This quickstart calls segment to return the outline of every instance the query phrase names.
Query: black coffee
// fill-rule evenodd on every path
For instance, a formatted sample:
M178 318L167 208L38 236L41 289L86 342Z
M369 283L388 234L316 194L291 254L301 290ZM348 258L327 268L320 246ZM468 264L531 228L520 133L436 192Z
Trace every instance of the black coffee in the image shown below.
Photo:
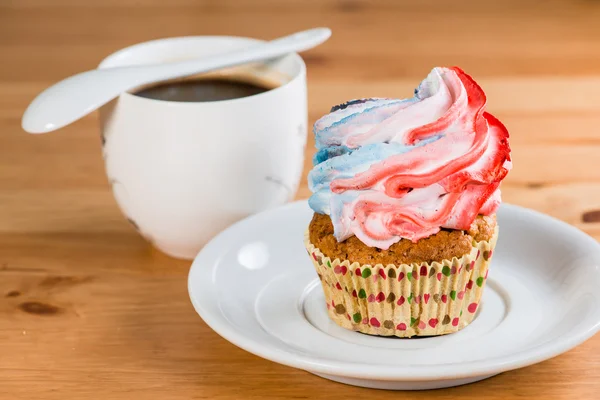
M221 78L212 78L210 79L203 79L165 83L143 89L135 93L137 96L152 99L181 102L203 102L227 100L246 97L262 93L275 88L267 82L251 83Z

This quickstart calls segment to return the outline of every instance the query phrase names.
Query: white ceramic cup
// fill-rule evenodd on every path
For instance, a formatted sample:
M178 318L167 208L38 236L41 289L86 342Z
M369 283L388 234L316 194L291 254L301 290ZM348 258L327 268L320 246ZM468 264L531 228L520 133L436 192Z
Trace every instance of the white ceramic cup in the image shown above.
M255 95L231 100L208 102L176 102L150 99L126 93L100 109L104 155L107 173L117 202L124 214L144 237L165 253L178 258L192 259L211 237L232 223L250 214L283 204L294 197L302 174L307 122L306 72L304 63L299 55L291 54L283 58L243 68L250 74L280 81L280 87ZM178 61L216 54L247 46L260 41L248 38L228 37L182 37L147 42L120 50L103 60L98 68Z

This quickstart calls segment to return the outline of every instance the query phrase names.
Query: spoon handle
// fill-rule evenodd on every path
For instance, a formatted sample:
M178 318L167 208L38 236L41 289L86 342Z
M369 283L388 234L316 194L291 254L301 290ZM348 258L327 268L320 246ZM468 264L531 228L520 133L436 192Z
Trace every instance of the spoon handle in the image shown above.
M264 43L259 43L242 50L237 50L212 56L206 60L194 60L179 62L176 68L171 64L160 64L152 66L147 72L148 76L154 83L159 75L161 80L165 80L203 73L222 68L225 66L234 66L252 62L274 58L288 53L303 51L314 47L326 41L331 36L331 30L327 28L315 28L283 37L275 40ZM138 76L139 85L152 82L145 82L145 76Z

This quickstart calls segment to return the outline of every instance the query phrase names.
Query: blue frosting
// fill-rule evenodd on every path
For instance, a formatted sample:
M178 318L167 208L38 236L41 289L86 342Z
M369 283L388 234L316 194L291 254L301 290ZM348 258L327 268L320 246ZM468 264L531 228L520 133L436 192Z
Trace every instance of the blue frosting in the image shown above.
M410 99L401 100L389 99L370 99L362 105L361 111L352 113L343 117L336 121L332 121L330 125L320 130L315 129L315 144L318 150L333 146L341 144L335 143L338 135L338 130L346 125L355 125L370 123L379 123L390 115L385 114L386 110L391 109L395 109L398 105L402 104L418 102L419 100L416 96ZM344 108L338 110L334 113L344 112Z
M333 146L320 150L315 156L313 161L315 165L308 177L309 187L313 194L309 200L310 207L316 212L329 215L332 197L335 199L334 203L341 204L353 201L359 191L348 191L342 194L335 194L330 191L330 184L335 179L353 178L356 174L366 171L373 165L381 162L389 157L404 153L438 140L442 136L435 136L414 145L405 145L398 143L376 143L367 145L354 150L349 149L343 146ZM334 207L336 211L341 212L341 207Z

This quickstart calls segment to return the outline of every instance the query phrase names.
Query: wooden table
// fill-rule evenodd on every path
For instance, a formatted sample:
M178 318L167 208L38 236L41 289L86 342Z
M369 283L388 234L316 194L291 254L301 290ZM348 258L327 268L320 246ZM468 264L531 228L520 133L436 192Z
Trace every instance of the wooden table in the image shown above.
M514 397L554 399L596 399L600 390L600 336L557 358L472 385L433 392L398 393L361 389L330 382L308 373L268 362L234 347L209 329L193 311L185 288L189 262L172 259L151 248L119 214L105 177L95 114L51 135L29 136L20 130L20 117L29 101L46 86L71 74L95 67L104 56L127 45L168 36L218 34L270 38L314 26L330 26L335 34L328 43L304 55L308 68L311 123L332 105L354 97L377 96L406 97L434 65L459 65L479 80L489 96L489 109L510 127L515 167L503 185L504 200L552 214L600 239L600 2L579 0L538 2L513 0L498 2L387 1L383 2L318 0L264 1L121 0L73 1L1 0L0 5L0 399L126 399L351 398L504 399ZM305 180L297 198L309 197Z

